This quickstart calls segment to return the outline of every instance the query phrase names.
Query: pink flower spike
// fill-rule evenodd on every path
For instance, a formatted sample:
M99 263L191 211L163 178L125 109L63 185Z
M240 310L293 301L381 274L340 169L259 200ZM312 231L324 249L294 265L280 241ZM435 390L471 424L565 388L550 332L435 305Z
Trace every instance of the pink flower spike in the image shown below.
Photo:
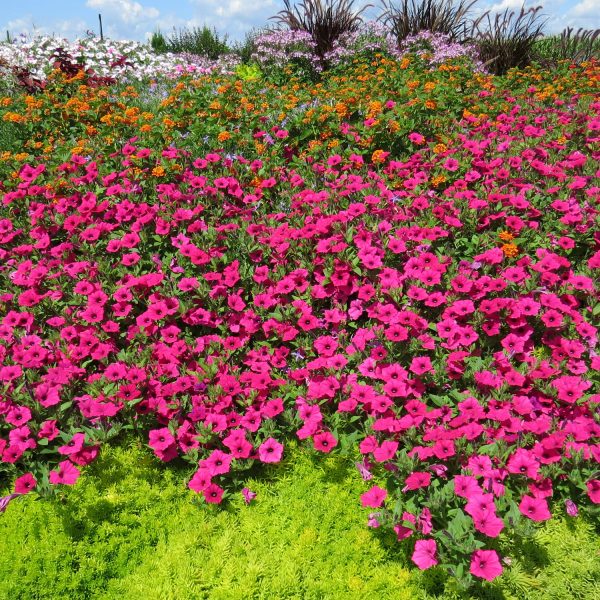
M376 508L380 507L386 498L388 494L387 490L381 488L377 486L373 486L370 490L361 495L361 503L363 507L369 507Z
M415 548L412 557L412 559L419 569L424 570L428 569L433 566L437 565L438 561L436 557L437 547L435 540L431 539L426 539L422 540L418 540L415 544Z
M470 569L470 573L478 577L491 581L503 573L503 569L496 551L492 550L477 550L472 555Z

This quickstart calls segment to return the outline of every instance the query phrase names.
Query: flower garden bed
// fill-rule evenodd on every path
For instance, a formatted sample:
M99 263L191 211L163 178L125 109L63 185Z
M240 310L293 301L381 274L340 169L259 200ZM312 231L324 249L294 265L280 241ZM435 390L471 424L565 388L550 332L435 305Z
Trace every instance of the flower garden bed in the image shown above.
M219 74L110 85L61 56L44 83L0 98L3 147L0 162L0 475L12 493L1 502L8 515L22 495L56 495L119 438L142 438L160 461L187 468L187 486L208 504L261 504L248 479L262 463L271 466L284 460L291 439L307 451L347 460L366 482L357 497L373 536L391 534L421 571L450 572L459 590L509 579L519 563L512 543L537 535L539 525L559 512L569 522L597 523L600 486L598 325L600 321L600 228L598 63L564 64L552 72L533 67L497 78L475 69L467 55L436 60L424 52L394 57L375 52L349 59L313 81L285 66L273 81L263 73Z

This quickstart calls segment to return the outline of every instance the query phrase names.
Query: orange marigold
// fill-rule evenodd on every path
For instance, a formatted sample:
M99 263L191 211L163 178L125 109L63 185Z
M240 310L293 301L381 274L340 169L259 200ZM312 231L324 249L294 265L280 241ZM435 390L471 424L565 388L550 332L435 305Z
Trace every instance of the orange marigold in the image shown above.
M502 252L508 257L514 257L519 253L519 249L518 248L515 244L509 243L508 244L504 244L501 248Z

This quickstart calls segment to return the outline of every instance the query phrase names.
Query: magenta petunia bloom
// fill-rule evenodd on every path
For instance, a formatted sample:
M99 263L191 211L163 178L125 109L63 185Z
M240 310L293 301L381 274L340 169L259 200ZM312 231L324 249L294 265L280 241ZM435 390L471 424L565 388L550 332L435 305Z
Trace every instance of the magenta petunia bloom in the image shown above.
M388 494L387 490L381 488L377 486L373 486L370 490L364 493L360 497L362 506L376 508L381 506Z
M538 498L525 495L520 502L519 507L520 512L525 516L535 521L543 521L551 518L551 514L548 507L547 501L543 498Z
M218 449L213 451L209 457L201 462L201 466L207 468L212 476L228 473L230 469L230 466L233 456L225 453Z
M498 537L500 533L504 528L504 521L492 512L481 512L472 516L475 528L477 530L489 537L494 538Z
M283 445L278 442L273 438L269 438L263 442L258 449L259 460L264 463L276 463L280 461L283 453Z
M387 440L382 442L381 446L375 449L373 453L374 458L378 462L383 462L392 459L395 455L399 444L395 441Z
M69 442L65 445L59 447L58 450L59 453L65 455L70 455L79 452L83 447L85 440L85 433L76 433Z
M410 490L415 490L424 487L428 487L431 481L431 474L426 472L413 472L406 478L405 485L403 492Z
M472 555L470 567L470 573L478 577L491 581L503 573L503 569L496 551L492 550L477 550Z
M586 483L588 492L587 492L590 499L594 504L600 504L600 480L591 480Z
M224 490L216 484L212 483L204 489L203 492L206 502L210 503L219 504L221 503Z
M314 449L325 453L329 453L338 444L338 440L329 432L322 432L313 436Z
M164 428L156 430L151 430L149 433L149 445L156 451L165 451L169 446L174 445L176 441L168 428Z
M189 489L199 493L207 488L211 483L211 479L212 477L210 471L205 467L200 467L194 474L188 484Z
M50 483L55 484L73 485L76 482L80 475L80 471L68 459L59 463L58 467L59 467L58 471L51 471L49 477Z
M37 481L32 473L27 473L16 479L14 485L15 493L20 494L26 494L31 491L34 490L37 485Z
M435 540L431 539L426 539L422 540L418 540L415 544L415 548L411 558L420 570L425 570L438 564L438 561L436 557L437 547Z
M477 482L477 478L470 476L456 475L454 478L454 491L456 495L465 498L477 495L481 495L482 491Z

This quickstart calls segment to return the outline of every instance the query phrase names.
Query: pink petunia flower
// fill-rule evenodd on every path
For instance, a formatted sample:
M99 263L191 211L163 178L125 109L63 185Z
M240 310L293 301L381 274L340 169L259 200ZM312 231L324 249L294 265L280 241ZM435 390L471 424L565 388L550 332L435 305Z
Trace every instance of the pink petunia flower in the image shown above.
M587 492L590 499L594 504L600 504L600 480L591 480L586 483L587 488Z
M76 433L68 443L58 448L58 453L65 455L70 455L79 452L83 447L85 440L85 433Z
M388 494L387 490L381 488L377 486L373 486L370 490L364 493L360 497L362 506L376 508L381 506Z
M470 573L478 577L491 581L502 574L503 569L496 551L492 550L478 550L472 553L470 568Z
M418 540L415 544L415 548L412 557L412 559L419 569L424 570L428 569L433 566L437 565L438 561L436 557L437 547L435 540L431 539L426 539L422 540Z
M431 481L431 474L426 472L413 472L406 479L404 488L402 490L404 493L408 490L415 490L424 487L428 487Z
M188 488L198 493L199 493L207 488L211 484L211 480L212 476L208 469L204 467L200 467L194 474L188 483Z
M263 442L258 449L259 460L264 463L276 463L280 461L283 453L283 445L278 442L273 438L269 438Z
M50 483L55 484L73 485L76 482L80 475L80 471L68 459L59 463L58 467L59 467L58 471L51 471L49 477Z
M210 503L219 504L221 503L224 491L221 487L214 483L211 483L202 491L205 498L206 502Z
M211 454L209 457L201 462L200 466L206 468L212 476L228 473L230 469L230 466L233 456L225 453L220 450L216 449Z
M16 479L14 485L15 493L20 494L26 494L34 489L37 485L37 481L32 473L27 473Z
M391 459L395 456L399 444L396 441L386 440L377 448L373 452L374 459L378 462L384 462Z
M314 449L325 453L329 453L338 444L338 440L329 432L323 432L313 436Z
M520 512L525 516L534 521L543 521L551 518L551 514L548 507L547 501L543 498L537 498L525 495L520 502L519 507Z

